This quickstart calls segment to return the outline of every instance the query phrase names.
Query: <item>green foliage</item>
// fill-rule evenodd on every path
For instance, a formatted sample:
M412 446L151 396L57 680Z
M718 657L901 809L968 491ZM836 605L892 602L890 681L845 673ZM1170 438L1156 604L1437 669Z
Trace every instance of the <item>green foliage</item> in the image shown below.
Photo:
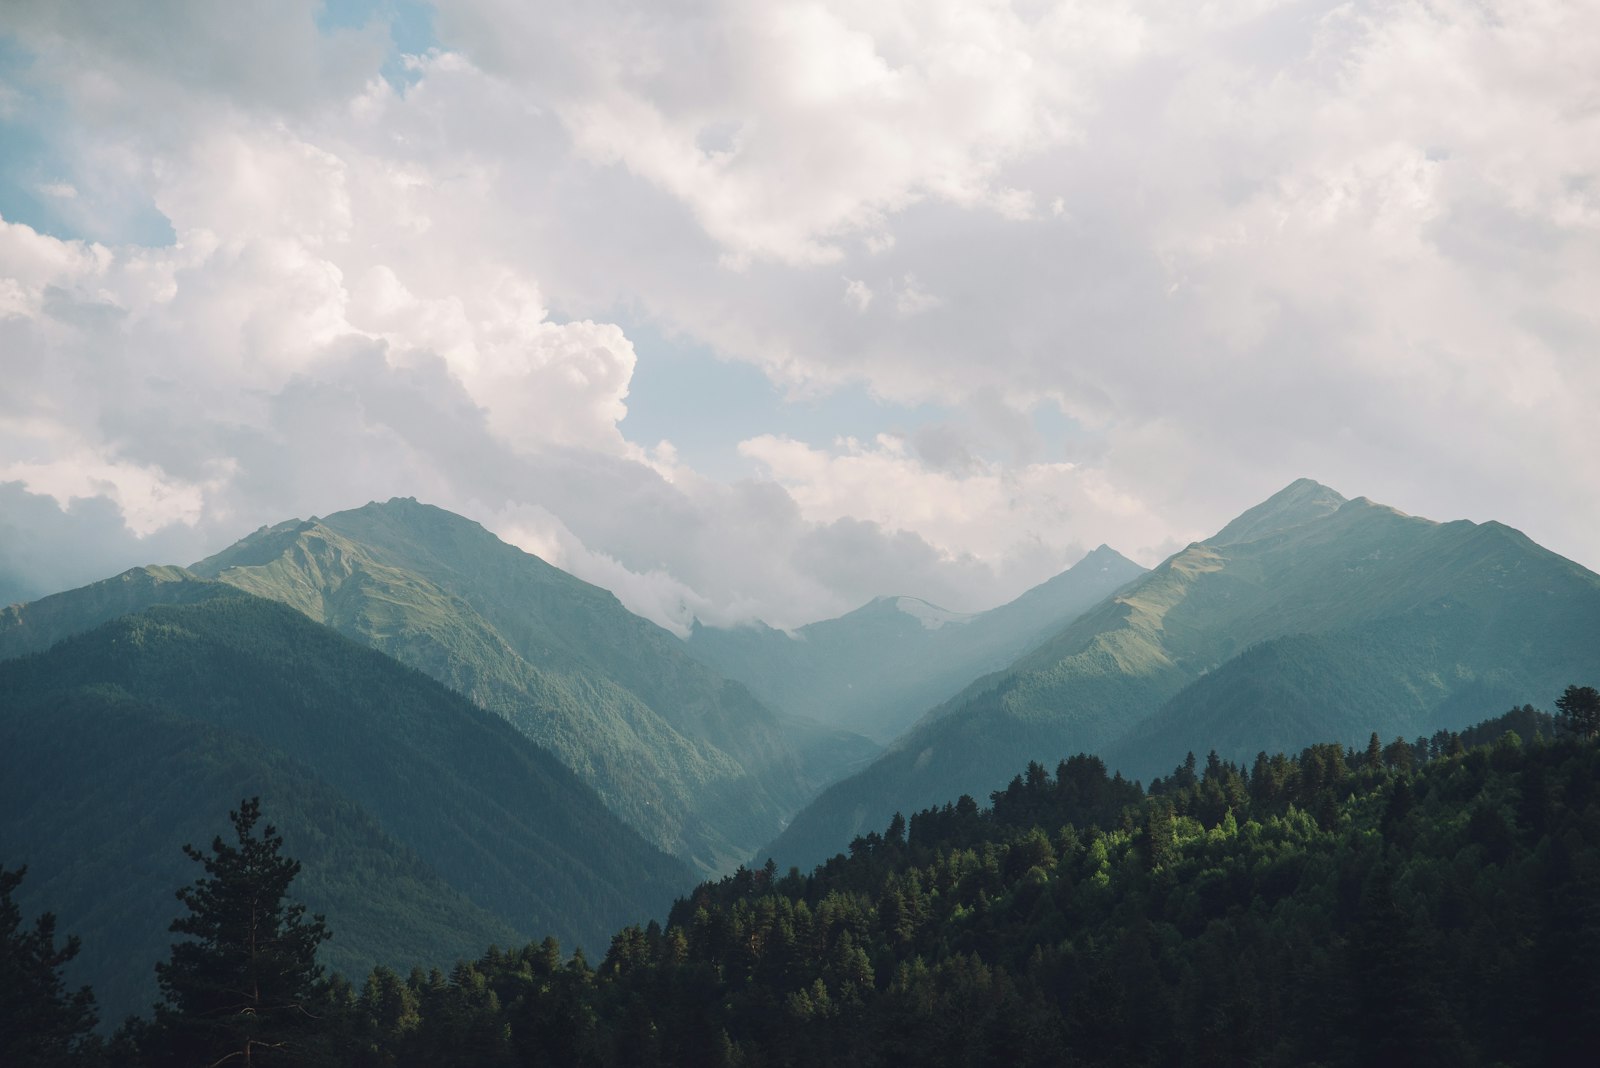
M62 976L62 968L79 953L80 942L74 935L58 948L55 939L55 916L49 912L39 915L30 930L23 925L21 910L12 895L26 875L26 867L11 872L0 866L0 1064L20 1068L94 1063L98 1048L91 1034L97 1020L94 996L87 986L69 994Z
M1190 757L1144 791L1082 754L1050 771L1034 763L982 807L968 796L865 835L808 875L767 865L703 884L674 905L667 924L620 928L597 968L578 951L566 960L554 939L429 971L374 968L359 989L336 977L317 993L314 1043L333 1061L346 1066L1079 1064L1096 1065L1587 1065L1600 1035L1600 911L1600 749L1572 737L1544 738L1526 706L1475 729L1472 749L1453 733L1405 746L1412 765L1326 743L1242 763Z
M1570 685L1556 701L1560 722L1563 728L1583 738L1593 739L1600 734L1600 692L1593 687Z
M1459 735L1405 747L1414 769L1324 743L1290 756L1261 754L1250 769L1215 756L1187 761L1146 791L1108 774L1099 759L1078 755L1051 772L1032 764L982 809L968 796L866 835L810 874L743 869L678 901L666 927L623 928L596 970L577 957L564 965L554 944L490 952L443 975L374 973L343 1022L347 1064L861 1064L1580 1064L1600 1034L1592 956L1600 939L1600 916L1584 903L1600 876L1600 751L1570 742L1516 736L1529 710L1519 709L1474 731L1486 744L1457 754Z

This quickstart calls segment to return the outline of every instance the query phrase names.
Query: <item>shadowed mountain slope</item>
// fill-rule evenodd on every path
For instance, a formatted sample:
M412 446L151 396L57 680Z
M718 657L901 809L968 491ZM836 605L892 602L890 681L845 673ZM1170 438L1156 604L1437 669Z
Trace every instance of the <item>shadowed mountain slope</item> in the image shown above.
M630 832L569 769L499 719L417 672L311 622L295 611L217 584L191 582L186 604L153 607L61 641L47 652L0 662L0 858L30 867L26 893L48 903L88 947L82 967L117 1012L140 1007L154 991L151 966L165 955L175 889L196 876L178 849L185 842L202 843L225 827L226 810L254 793L306 868L300 888L310 906L341 916L328 962L358 973L376 962L445 961L490 940L553 935L598 950L616 925L658 914L691 879L689 869Z

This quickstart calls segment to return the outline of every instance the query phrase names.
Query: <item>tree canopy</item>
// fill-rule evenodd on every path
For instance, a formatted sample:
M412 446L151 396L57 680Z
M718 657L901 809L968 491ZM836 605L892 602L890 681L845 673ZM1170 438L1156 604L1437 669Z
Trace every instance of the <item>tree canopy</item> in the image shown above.
M1600 734L1600 692L1591 686L1570 685L1556 701L1560 719L1564 727L1579 736L1592 739Z

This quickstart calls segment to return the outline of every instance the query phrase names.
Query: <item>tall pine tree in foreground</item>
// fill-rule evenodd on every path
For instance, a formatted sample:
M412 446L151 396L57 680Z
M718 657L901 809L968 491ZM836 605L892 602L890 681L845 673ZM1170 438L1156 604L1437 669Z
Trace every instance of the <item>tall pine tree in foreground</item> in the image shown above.
M321 915L306 919L304 906L287 902L288 888L301 869L299 862L280 855L282 839L270 823L258 835L259 798L251 798L230 814L238 844L214 838L209 855L186 844L183 852L204 867L205 876L176 893L189 912L172 922L170 930L190 938L173 945L170 960L156 966L164 1002L156 1007L155 1022L142 1045L156 1063L265 1066L318 1063L316 1004L322 984L316 948L331 936Z

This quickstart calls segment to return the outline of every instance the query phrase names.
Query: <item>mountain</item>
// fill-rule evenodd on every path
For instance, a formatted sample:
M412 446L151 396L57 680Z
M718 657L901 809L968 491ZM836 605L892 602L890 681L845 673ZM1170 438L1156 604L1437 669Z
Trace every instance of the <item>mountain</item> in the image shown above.
M550 934L599 952L616 926L657 915L692 879L689 869L631 832L569 769L504 722L421 674L310 621L299 612L224 586L161 573L147 576L188 602L125 615L33 654L0 663L0 856L7 867L29 866L23 899L44 902L86 944L79 971L100 990L106 1018L148 1005L154 994L152 964L166 955L176 889L198 875L179 846L210 841L242 796L260 794L267 819L282 828L289 852L306 863L298 888L311 908L339 916L327 961L359 975L376 963L446 962L485 943Z
M1050 769L1028 765L984 807L969 796L913 813L807 873L759 868L701 884L675 904L664 925L619 929L598 968L543 944L491 948L449 972L374 973L355 991L317 998L303 1021L252 1020L254 1038L331 1052L329 1063L467 1068L524 1064L618 1067L688 1065L1140 1066L1156 1065L1369 1066L1590 1065L1600 1032L1594 999L1600 869L1600 746L1569 733L1555 739L1551 716L1526 706L1465 731L1369 754L1326 743L1258 759L1248 768L1218 759L1140 788L1081 753ZM171 1047L158 1029L117 1063L167 1065ZM0 1044L39 1033L36 1015L0 1032Z
M1015 767L1032 759L1051 765L1069 751L1101 752L1129 776L1143 778L1169 770L1190 748L1240 759L1266 748L1291 749L1325 737L1360 745L1374 728L1387 738L1459 726L1535 694L1557 694L1569 681L1600 675L1600 577L1499 523L1436 523L1302 479L1236 519L1211 539L1190 545L999 672L983 677L931 712L871 766L826 790L767 850L785 863L807 863L832 853L858 832L956 791L985 796Z
M0 609L0 661L47 649L60 640L85 631L119 617L160 604L188 604L213 598L219 591L185 568L169 566L149 566L130 569L122 574L80 588Z
M410 499L395 499L316 519L266 527L194 566L192 572L279 602L430 675L508 720L529 737L552 750L639 833L705 872L729 870L777 832L787 818L846 766L858 763L876 748L856 736L778 717L746 690L688 655L676 635L627 611L614 596L500 540L475 522Z
M845 616L804 626L791 634L759 624L720 629L696 624L686 645L690 653L725 675L743 683L768 705L888 742L907 728L919 715L977 677L997 670L1145 571L1104 544L1069 569L1002 606L976 614L953 613L913 597L881 597Z

